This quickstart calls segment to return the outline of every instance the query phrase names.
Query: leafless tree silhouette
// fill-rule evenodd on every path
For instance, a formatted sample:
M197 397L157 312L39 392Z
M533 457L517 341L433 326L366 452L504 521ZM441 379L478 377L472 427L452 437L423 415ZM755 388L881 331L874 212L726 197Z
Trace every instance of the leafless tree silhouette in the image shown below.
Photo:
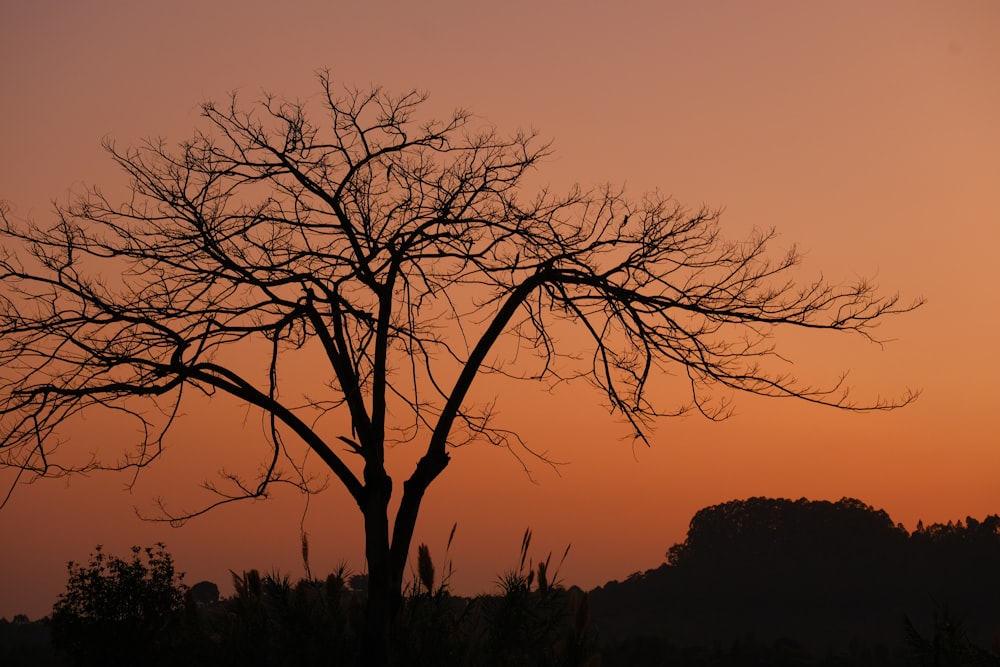
M579 380L595 386L642 439L655 417L696 409L713 418L726 417L725 389L809 401L854 410L885 410L908 403L915 394L855 404L841 378L826 386L805 385L781 371L771 335L780 326L853 332L869 338L883 317L918 306L878 292L868 281L845 285L793 280L796 251L768 259L769 230L735 243L721 238L717 211L690 211L655 193L634 201L617 189L524 192L526 176L550 151L532 132L504 135L462 110L443 121L421 120L425 94L337 87L321 72L321 102L301 103L269 97L245 107L236 99L203 107L206 128L175 148L158 139L124 151L107 142L107 151L131 179L131 198L117 204L95 187L59 207L53 223L15 219L8 206L0 209L0 465L17 469L19 481L98 468L140 469L157 458L163 438L190 392L228 394L263 412L272 452L258 480L233 476L215 488L221 502L262 495L276 482L304 483L282 441L296 438L318 456L356 501L364 517L369 588L369 654L374 661L391 623L422 498L430 483L449 465L449 448L477 438L524 452L516 433L493 422L489 408L467 399L476 376L497 374L550 383ZM62 457L60 425L95 406L120 411L141 423L144 435L121 459L73 461ZM388 515L392 481L386 471L387 446L405 440L424 452L403 486L398 512ZM659 405L646 384L664 369L680 370L689 382L689 396L681 404ZM285 363L304 354L325 382L326 394L305 397L285 378ZM564 349L554 333L576 328L587 346ZM350 429L338 432L323 415L348 415Z

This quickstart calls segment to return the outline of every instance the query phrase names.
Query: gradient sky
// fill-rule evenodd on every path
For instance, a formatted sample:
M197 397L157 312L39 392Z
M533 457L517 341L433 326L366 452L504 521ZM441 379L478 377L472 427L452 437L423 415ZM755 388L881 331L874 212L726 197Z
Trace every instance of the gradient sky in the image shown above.
M463 448L429 492L416 537L440 559L451 525L456 522L453 587L461 594L488 591L503 570L515 567L521 533L532 527L536 558L572 545L560 578L587 588L659 565L699 507L756 495L835 500L850 495L882 509L907 526L1000 512L1000 411L996 408L1000 297L1000 2L983 1L673 2L403 2L65 1L0 2L0 194L20 217L47 218L51 201L86 183L119 192L125 182L99 147L104 136L126 145L154 135L180 142L198 125L198 104L237 89L249 100L267 91L303 99L318 91L313 72L327 66L338 81L428 90L434 110L468 107L506 131L531 126L553 139L556 152L538 176L553 185L624 183L634 196L655 187L692 206L724 207L723 231L735 239L755 227L777 227L780 245L796 244L807 254L801 275L838 281L873 275L885 291L929 299L922 310L887 322L880 334L895 341L880 349L853 337L796 337L787 341L799 378L821 381L847 369L862 398L922 388L919 402L895 413L857 414L738 395L736 416L720 425L693 416L659 423L650 448L634 446L586 388L547 394L525 385L499 403L504 417L534 447L565 463L557 472L531 460L532 480L505 450ZM96 544L123 555L132 544L166 543L189 584L208 578L229 591L229 569L275 569L302 576L298 534L307 502L292 491L277 491L273 500L227 507L178 529L137 520L134 507L150 512L155 496L181 507L214 471L260 441L260 429L232 403L190 409L161 464L143 474L131 494L118 474L42 482L21 488L0 516L0 616L43 616L66 583L66 560L85 560ZM345 491L333 487L310 500L305 518L314 573L327 573L341 560L362 569L361 518ZM84 449L115 444L117 436L95 420L70 435Z

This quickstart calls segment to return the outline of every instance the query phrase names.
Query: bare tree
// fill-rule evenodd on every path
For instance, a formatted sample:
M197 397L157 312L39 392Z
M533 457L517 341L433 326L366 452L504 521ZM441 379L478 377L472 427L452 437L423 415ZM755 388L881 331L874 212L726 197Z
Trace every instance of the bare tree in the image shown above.
M157 458L164 436L190 392L232 395L265 415L271 455L258 479L231 478L214 488L221 502L263 495L277 481L305 482L284 444L294 437L317 455L356 501L364 517L369 588L367 647L374 661L390 627L422 498L430 483L449 465L449 448L477 438L518 449L524 444L467 397L475 377L494 373L548 383L579 380L592 384L643 440L654 418L695 409L714 419L726 417L728 389L858 410L891 409L911 401L915 394L854 404L841 380L817 388L783 373L770 336L777 327L837 330L868 336L883 317L918 306L879 294L869 282L843 285L793 280L796 252L771 260L764 251L774 232L762 231L739 243L723 240L714 210L689 211L655 193L636 201L611 188L525 194L524 178L550 151L533 133L503 135L461 110L442 122L420 120L424 94L337 88L321 73L321 105L268 98L244 108L234 96L226 105L204 104L205 129L175 148L160 140L123 150L108 142L106 149L131 180L131 198L116 204L95 187L58 208L54 222L42 225L0 211L0 465L16 469L21 480L101 468L140 469ZM60 455L60 425L95 406L117 410L139 421L144 435L121 459L70 463ZM424 453L404 483L396 517L388 515L392 481L386 471L387 446L406 440ZM681 404L658 405L646 384L664 369L681 370L690 389ZM325 380L325 395L304 395L286 380L285 364L305 354ZM563 350L554 334L569 326L581 332L587 347ZM350 428L337 432L329 413L348 415Z

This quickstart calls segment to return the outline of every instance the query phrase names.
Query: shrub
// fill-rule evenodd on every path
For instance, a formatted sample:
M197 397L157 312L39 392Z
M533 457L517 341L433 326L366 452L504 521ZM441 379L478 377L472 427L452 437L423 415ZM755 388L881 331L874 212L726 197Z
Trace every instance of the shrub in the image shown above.
M177 617L182 608L186 588L182 582L183 575L175 572L173 561L161 542L153 547L133 547L131 560L125 560L106 554L99 545L86 565L69 562L69 578L66 591L60 595L53 609L52 622L53 645L67 653L75 665L118 665L153 664L164 657L158 649L163 646L171 624Z

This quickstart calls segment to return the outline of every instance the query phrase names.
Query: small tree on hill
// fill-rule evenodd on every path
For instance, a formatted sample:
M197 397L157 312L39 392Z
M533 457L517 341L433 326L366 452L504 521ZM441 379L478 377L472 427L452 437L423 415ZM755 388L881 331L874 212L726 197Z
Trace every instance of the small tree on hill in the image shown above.
M262 496L278 481L302 482L286 443L293 439L315 452L356 502L364 518L368 580L368 662L376 663L398 605L416 520L425 491L450 462L449 447L478 439L510 447L523 446L515 433L494 422L490 407L468 401L475 378L491 374L545 383L580 380L595 387L643 440L652 419L695 409L714 419L728 414L717 388L797 399L849 409L889 409L909 402L914 395L856 405L838 380L827 386L802 385L780 368L769 335L778 327L854 332L867 337L884 317L916 306L878 293L868 281L845 285L793 280L796 252L768 259L769 230L735 243L723 239L714 210L689 211L656 193L634 201L615 189L525 192L525 178L550 151L532 134L503 135L461 110L441 122L419 118L424 94L336 88L323 73L318 107L268 97L246 108L236 100L202 107L207 128L174 149L155 139L136 149L106 148L131 181L131 197L113 202L96 187L58 209L53 223L21 222L0 208L0 464L20 469L17 477L56 476L99 467L141 468L156 459L165 432L191 392L231 395L265 414L271 451L258 479L229 478L219 502ZM73 416L100 406L137 418L144 436L122 460L75 463L59 457L60 427ZM386 473L390 446L403 441L422 448L423 455L400 487ZM687 380L688 397L666 405L648 390L650 380L671 368ZM304 357L323 387L307 396L289 384L286 368ZM394 517L388 513L393 492L402 495ZM569 349L562 342L570 328L577 332ZM347 427L323 417L343 413Z

